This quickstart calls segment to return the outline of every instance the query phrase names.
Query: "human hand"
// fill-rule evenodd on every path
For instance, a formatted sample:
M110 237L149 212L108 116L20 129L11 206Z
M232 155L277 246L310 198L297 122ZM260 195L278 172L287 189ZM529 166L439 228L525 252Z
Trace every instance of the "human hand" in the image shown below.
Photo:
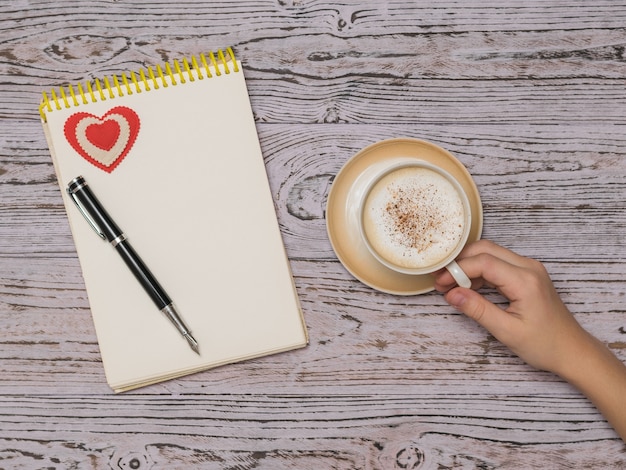
M537 368L563 375L576 358L578 346L589 341L590 336L577 322L563 303L543 265L538 261L518 255L489 241L481 240L466 247L457 258L457 262L473 282L472 287L478 289L484 285L495 288L511 303L503 310L473 290L455 286L452 276L445 270L437 273L435 287L438 291L445 292L445 300L466 315L479 323L526 362Z

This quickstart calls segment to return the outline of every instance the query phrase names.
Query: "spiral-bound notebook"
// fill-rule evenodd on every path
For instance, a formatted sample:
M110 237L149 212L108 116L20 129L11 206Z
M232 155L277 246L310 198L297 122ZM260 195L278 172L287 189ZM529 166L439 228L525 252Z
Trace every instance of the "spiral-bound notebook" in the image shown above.
M304 347L309 341L281 236L240 62L230 49L220 51L77 85L64 86L43 94L40 113L79 257L107 380L116 393L233 362ZM69 182L81 174L171 298L199 344L200 355L195 354L169 320L160 312L111 245L97 236L65 191Z

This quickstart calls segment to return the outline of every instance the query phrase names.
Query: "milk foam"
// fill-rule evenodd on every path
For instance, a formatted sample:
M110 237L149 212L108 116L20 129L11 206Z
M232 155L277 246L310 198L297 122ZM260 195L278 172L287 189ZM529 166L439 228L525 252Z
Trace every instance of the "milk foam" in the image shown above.
M382 178L372 189L365 202L363 217L364 230L370 244L379 255L391 263L406 268L426 268L435 265L446 258L458 245L464 233L465 211L462 200L453 184L440 174L427 168L413 167L406 167L391 172Z

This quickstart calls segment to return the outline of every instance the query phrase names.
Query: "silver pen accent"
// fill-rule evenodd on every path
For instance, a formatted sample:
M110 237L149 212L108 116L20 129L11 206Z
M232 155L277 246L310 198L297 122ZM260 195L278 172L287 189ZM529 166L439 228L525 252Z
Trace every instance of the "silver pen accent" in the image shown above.
M199 346L197 342L193 337L191 333L183 321L178 314L173 304L169 304L161 310L170 320L176 327L181 334L187 341L189 345L195 352L199 354Z

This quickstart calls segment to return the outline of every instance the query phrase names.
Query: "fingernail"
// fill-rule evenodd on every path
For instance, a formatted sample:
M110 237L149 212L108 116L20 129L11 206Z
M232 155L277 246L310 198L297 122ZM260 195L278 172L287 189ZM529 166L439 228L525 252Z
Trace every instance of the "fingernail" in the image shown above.
M446 294L445 298L448 303L455 308L460 309L466 301L466 297L463 292L458 290L459 289L455 289Z

